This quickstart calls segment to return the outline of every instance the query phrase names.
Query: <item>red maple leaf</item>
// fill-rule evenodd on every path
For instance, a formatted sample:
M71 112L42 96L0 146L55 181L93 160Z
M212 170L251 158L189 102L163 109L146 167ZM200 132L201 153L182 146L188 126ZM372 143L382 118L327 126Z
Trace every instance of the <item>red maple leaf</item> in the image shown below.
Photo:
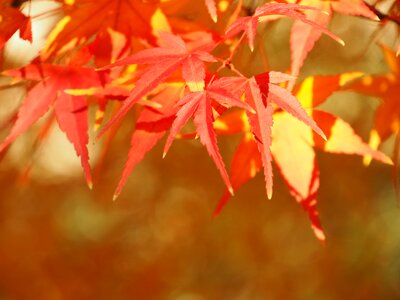
M58 65L43 64L41 65L30 65L21 69L7 71L6 74L16 77L25 78L32 80L39 81L27 94L24 101L19 110L17 119L8 135L0 145L0 151L2 151L7 147L20 135L24 132L49 110L50 106L55 102L54 111L60 129L65 132L66 136L73 145L77 154L81 159L81 163L83 167L88 185L91 186L92 182L87 148L88 138L88 122L87 105L85 97L81 96L75 96L65 93L65 90L74 89L81 89L99 86L104 82L104 74L95 72L92 68L70 65L66 66Z
M243 102L220 85L218 81L216 81L208 85L204 91L191 92L180 99L177 105L182 106L176 114L176 118L172 124L164 149L164 157L172 143L173 140L187 122L189 118L193 116L196 131L202 143L206 147L209 154L214 161L229 191L233 194L233 190L221 156L218 149L216 137L213 126L214 116L213 118L212 104L212 100L216 101L224 107L229 107L236 106L247 110L253 113L254 111L252 107Z
M178 68L182 68L182 77L191 89L202 89L204 85L205 73L205 69L204 62L214 62L215 58L207 52L214 45L204 45L191 50L181 37L168 33L160 33L160 47L146 49L106 67L106 68L129 65L130 64L146 64L150 65L143 71L140 78L136 82L135 88L133 89L121 108L103 128L99 134L99 137L118 120L122 118L132 107L136 103L169 77Z

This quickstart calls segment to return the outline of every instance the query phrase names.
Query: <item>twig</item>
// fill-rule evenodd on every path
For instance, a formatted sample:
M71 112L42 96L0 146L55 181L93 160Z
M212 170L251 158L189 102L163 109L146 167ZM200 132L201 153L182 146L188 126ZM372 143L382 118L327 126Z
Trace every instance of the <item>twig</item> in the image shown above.
M389 15L384 13L379 10L373 5L370 4L365 1L362 2L369 8L369 9L375 13L380 20L380 21L384 20L388 20L393 22L399 26L400 26L400 19L395 18Z

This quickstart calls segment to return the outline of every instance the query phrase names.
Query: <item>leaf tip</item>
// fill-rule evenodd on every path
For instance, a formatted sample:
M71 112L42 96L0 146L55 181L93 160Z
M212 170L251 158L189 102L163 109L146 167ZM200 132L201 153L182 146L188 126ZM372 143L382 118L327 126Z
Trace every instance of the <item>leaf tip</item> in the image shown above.
M326 243L326 237L322 229L321 228L314 225L311 226L311 227L316 237L320 242L323 245L327 244Z
M323 133L321 129L321 137L325 140L323 141L328 141L327 137L324 133L324 131Z
M234 191L232 187L233 186L228 186L228 190L231 195L234 196Z
M393 161L390 157L385 157L383 161L385 163L389 165L394 166L395 165Z
M328 141L328 139L324 132L323 133L322 129L317 126L317 128L313 130L326 142Z
M95 138L95 142L97 142L102 138L112 125L111 126L112 122L111 124L112 119L111 121L103 126L104 127L100 129L97 134Z
M215 209L212 214L212 218L214 219L218 217L220 213L220 211L216 209Z
M88 180L87 183L89 189L92 190L93 188L93 182L90 180Z
M1 144L0 145L0 153L4 151L7 146L6 146L4 142Z
M119 195L119 193L117 192L115 193L114 194L112 200L112 201L116 201L118 199Z
M164 151L162 155L163 160L166 156L167 154L167 151Z
M269 189L267 192L267 196L268 200L271 200L272 199L272 195L273 193L272 189Z
M372 158L372 156L370 155L365 155L363 158L363 164L366 168L367 167L371 164Z

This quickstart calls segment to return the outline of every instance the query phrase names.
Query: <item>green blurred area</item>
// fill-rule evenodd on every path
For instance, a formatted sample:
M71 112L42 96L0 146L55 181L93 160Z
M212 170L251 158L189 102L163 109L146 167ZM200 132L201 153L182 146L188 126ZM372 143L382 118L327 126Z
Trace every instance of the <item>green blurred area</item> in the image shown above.
M115 203L111 200L127 154L132 125L129 118L121 128L100 168L96 166L94 188L91 192L84 184L82 172L74 167L79 160L60 159L64 151L74 155L73 149L61 139L56 156L45 152L45 145L31 155L34 128L12 148L0 165L0 300L31 299L161 299L184 300L223 299L243 300L272 299L400 299L400 211L394 195L391 179L391 167L374 162L365 168L360 157L317 153L321 174L321 184L318 207L327 239L326 245L322 245L313 235L307 215L290 195L280 175L275 169L273 200L267 201L262 174L241 188L219 217L212 219L212 212L224 189L223 183L210 158L198 141L177 140L165 160L161 159L162 141L135 170L119 199ZM348 45L345 49L324 37L309 57L304 68L304 74L335 74L339 72L360 70L370 73L387 72L378 46L368 46L368 39L362 36L369 22L352 18L350 22L337 18L332 29L344 38ZM370 129L377 100L348 93L337 93L325 105L326 109L334 112L353 124L357 132L366 140ZM291 22L281 21L266 28L265 41L271 69L286 71L289 66L288 27ZM238 68L248 68L256 73L261 64L257 53L251 55L244 46L238 57ZM236 137L220 137L218 143L228 166L237 141ZM32 177L28 182L20 172L29 162L33 162ZM49 160L54 166L50 167L44 163ZM60 171L68 169L68 177ZM385 149L391 149L390 140Z

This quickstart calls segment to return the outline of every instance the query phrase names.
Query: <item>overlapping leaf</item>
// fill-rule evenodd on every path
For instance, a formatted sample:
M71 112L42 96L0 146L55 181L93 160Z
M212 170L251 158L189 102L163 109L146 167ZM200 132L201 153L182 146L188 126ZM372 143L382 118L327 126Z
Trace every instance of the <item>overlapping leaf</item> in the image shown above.
M383 154L372 149L357 136L349 125L339 118L325 112L313 111L313 117L328 137L326 142L314 134L310 126L291 116L286 112L278 112L274 114L274 123L272 131L272 143L271 147L272 155L289 188L291 193L307 212L312 223L312 227L317 237L321 240L325 239L316 208L319 183L319 174L318 167L315 157L314 147L318 147L326 152L365 155L370 155L375 159L387 163L391 163L390 159ZM257 174L263 166L263 160L258 147L259 137L252 138L252 131L251 122L247 123L244 113L229 113L218 120L216 129L218 134L230 134L238 131L245 133L234 155L231 167L231 178L233 187L237 189ZM313 88L324 85L327 89L325 94L326 98L339 87L339 76L323 77L309 78L299 87L295 89L299 98L304 105L317 105L325 99L313 98ZM230 198L230 194L226 191L217 206L214 215L219 214Z
M396 56L395 52L388 47L382 46L383 53L387 64L390 70L387 74L377 75L367 75L357 79L344 86L343 89L347 90L351 90L368 95L379 97L383 101L376 111L375 120L375 130L372 132L371 137L375 147L379 146L380 142L384 141L392 134L398 132L398 125L400 121L400 102L398 96L400 93L400 58Z
M32 42L31 19L23 14L19 9L10 6L10 1L1 0L0 3L0 51L4 46L4 45L13 34L19 29L19 36L23 39Z
M131 92L130 96L125 100L123 106L111 120L102 130L100 135L103 133L118 120L122 118L132 107L138 101L149 93L161 83L167 79L174 71L181 67L183 78L191 90L200 90L204 87L205 71L204 61L209 62L215 61L215 58L210 54L202 49L188 49L187 44L178 36L167 33L160 33L161 42L160 40L161 47L146 49L139 52L110 66L111 67L123 66L131 64L149 64L142 74L139 80L137 80L135 88Z
M252 107L243 102L232 94L226 89L221 86L218 81L211 84L203 91L192 92L180 99L178 103L181 107L177 113L176 118L172 124L171 129L164 148L164 156L170 147L174 138L192 116L196 127L196 131L202 143L206 148L209 154L212 158L224 181L229 191L233 194L233 190L221 156L218 149L216 135L213 126L214 116L213 118L212 100L216 101L220 104L226 107L236 106L247 110L254 113Z
M324 134L314 121L307 114L295 97L287 90L276 84L294 79L290 76L279 72L267 72L251 78L227 77L221 79L222 84L236 86L236 90L239 94L244 93L246 103L255 108L256 112L254 115L248 114L248 118L251 130L255 138L261 156L261 160L264 167L264 172L266 187L268 198L272 198L272 158L270 149L271 145L271 138L272 116L273 112L272 103L276 104L282 109L286 111L303 122L321 136L325 138Z
M368 95L379 97L382 101L375 114L375 125L370 134L369 145L377 150L381 143L389 138L393 133L397 136L393 150L393 157L395 165L393 171L393 179L395 190L400 200L400 187L398 179L399 149L400 140L399 137L400 132L399 128L400 120L400 104L398 96L400 92L400 57L396 56L395 52L386 46L382 46L383 53L387 64L389 68L389 73L380 75L368 75L355 80L344 86L344 90L351 90ZM364 163L369 164L371 160L371 156L365 156Z
M53 57L59 51L67 45L73 46L87 41L96 34L104 37L103 42L107 42L106 38L110 29L123 34L129 40L133 37L145 39L153 43L155 42L155 38L152 33L151 18L156 10L158 1L157 0L147 1L125 0L112 1L106 0L86 0L72 1L56 0L61 3L60 13L64 15L50 35L45 53L45 57Z
M95 35L98 41L103 44L103 50L112 48L115 41L110 40L110 30L123 34L126 37L125 46L130 49L132 38L145 40L155 46L156 37L153 29L162 30L167 30L171 27L162 10L166 10L167 16L173 18L169 8L177 6L179 1L164 1L154 0L148 1L126 0L111 1L105 0L96 1L92 0L66 1L61 0L56 0L62 4L59 10L63 17L50 35L46 48L43 53L45 58L54 57L60 50L61 52L88 41ZM217 19L217 10L215 1L211 0L204 0L210 15L215 22ZM159 28L160 24L166 22L164 27ZM158 22L156 28L154 28L155 22ZM162 15L161 20L156 17Z

